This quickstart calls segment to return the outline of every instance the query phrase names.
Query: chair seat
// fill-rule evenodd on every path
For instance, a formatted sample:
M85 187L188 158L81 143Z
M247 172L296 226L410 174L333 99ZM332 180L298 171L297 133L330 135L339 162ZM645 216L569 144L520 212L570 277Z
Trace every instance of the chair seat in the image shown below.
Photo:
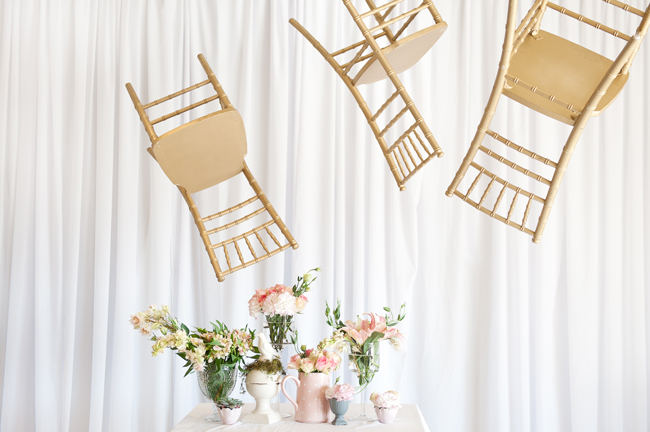
M438 40L447 28L447 23L441 22L410 35L382 49L383 53L395 72L399 73L408 69L418 62L422 57ZM375 56L372 56L361 69L355 82L357 85L375 82L385 79L387 75L385 70Z
M583 109L612 64L611 60L579 45L545 31L540 31L536 36L528 35L511 60L508 75L517 78L524 83L535 87L545 95L537 94L522 86L508 82L503 94L543 114L573 126L578 115ZM600 101L594 115L598 114L604 110L621 90L629 77L626 73L616 78ZM577 113L558 103L550 100L546 95L551 95L560 101L573 105Z
M191 193L196 192L215 185L241 172L243 168L246 151L246 137L242 118L236 110L232 108L224 110L196 119L164 134L152 145L152 153L164 172L173 183L184 188Z

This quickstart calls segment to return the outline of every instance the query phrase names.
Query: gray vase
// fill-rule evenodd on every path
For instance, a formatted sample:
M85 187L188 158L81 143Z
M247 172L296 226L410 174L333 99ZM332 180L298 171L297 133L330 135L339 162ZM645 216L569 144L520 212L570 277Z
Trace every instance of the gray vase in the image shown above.
M333 398L329 400L330 408L335 415L334 420L330 423L333 425L348 425L344 418L344 416L347 411L349 407L349 401L339 401Z

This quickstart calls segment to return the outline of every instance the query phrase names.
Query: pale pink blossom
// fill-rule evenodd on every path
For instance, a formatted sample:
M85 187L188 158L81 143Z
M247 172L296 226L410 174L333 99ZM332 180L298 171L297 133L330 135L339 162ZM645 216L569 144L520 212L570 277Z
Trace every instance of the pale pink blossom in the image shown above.
M314 371L314 361L308 358L304 359L301 363L300 370L301 371L305 373L310 373Z
M345 384L339 384L335 386L328 388L325 393L327 399L335 399L338 401L345 401L352 400L355 390L353 386L343 383Z
M315 366L316 369L320 371L324 371L324 370L328 369L329 363L328 359L325 355L321 355L316 361Z

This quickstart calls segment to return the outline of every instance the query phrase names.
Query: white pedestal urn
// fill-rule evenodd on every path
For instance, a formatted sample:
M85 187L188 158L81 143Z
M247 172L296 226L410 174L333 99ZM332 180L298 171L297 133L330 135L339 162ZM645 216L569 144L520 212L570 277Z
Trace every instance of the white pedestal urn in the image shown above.
M249 423L264 424L271 424L281 420L281 415L271 407L271 402L278 393L280 374L270 374L262 370L255 369L248 372L246 379L246 388L249 394L255 399L256 403L255 408L252 413L246 416L244 420Z
M256 403L255 408L252 413L244 417L243 421L247 423L264 424L271 424L281 420L281 414L272 407L272 401L279 391L280 381L283 371L281 362L266 335L260 334L258 338L258 346L260 353L259 359L247 367L247 371L245 383L248 393L255 399Z

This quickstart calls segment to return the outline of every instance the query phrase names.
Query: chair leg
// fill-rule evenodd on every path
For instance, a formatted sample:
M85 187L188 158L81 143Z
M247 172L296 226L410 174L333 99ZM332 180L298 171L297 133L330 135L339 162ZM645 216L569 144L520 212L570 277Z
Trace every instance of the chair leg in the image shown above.
M290 23L314 46L341 78L351 92L364 115L383 153L392 174L400 190L404 190L406 181L427 162L433 157L441 157L443 153L415 105L392 69L389 71L392 76L391 81L396 89L394 93L376 114L372 113L367 103L352 80L329 52L301 25L295 20L291 18ZM391 145L387 144L384 134L387 129L395 125L396 118L390 122L388 127L383 130L376 124L376 117L385 109L389 102L400 96L405 107L403 111L410 112L416 122L411 129L419 128L424 136L422 147L427 154L420 162L414 164L413 170L398 164L396 151L401 150L398 143ZM423 143L428 142L431 151ZM400 156L406 159L408 153ZM407 139L407 136L402 136L401 139ZM405 152L410 151L406 148Z
M478 151L484 137L494 115L506 82L505 78L510 62L514 40L514 25L516 16L517 0L510 0L509 4L505 38L497 76L488 102L474 138L468 151L460 167L446 192L446 196L453 196Z
M243 172L250 185L280 230L291 245L293 249L298 249L298 244L283 221L279 216L259 185L245 162L244 161Z
M588 119L591 117L591 111L587 112L583 112L575 124L563 149L549 187L533 238L534 243L540 243L553 204L559 189L562 179L577 143L582 135Z
M178 186L179 189L188 206L201 237L216 275L219 282L224 282L225 276L220 267L212 246L204 224L195 203L188 192L182 187Z

